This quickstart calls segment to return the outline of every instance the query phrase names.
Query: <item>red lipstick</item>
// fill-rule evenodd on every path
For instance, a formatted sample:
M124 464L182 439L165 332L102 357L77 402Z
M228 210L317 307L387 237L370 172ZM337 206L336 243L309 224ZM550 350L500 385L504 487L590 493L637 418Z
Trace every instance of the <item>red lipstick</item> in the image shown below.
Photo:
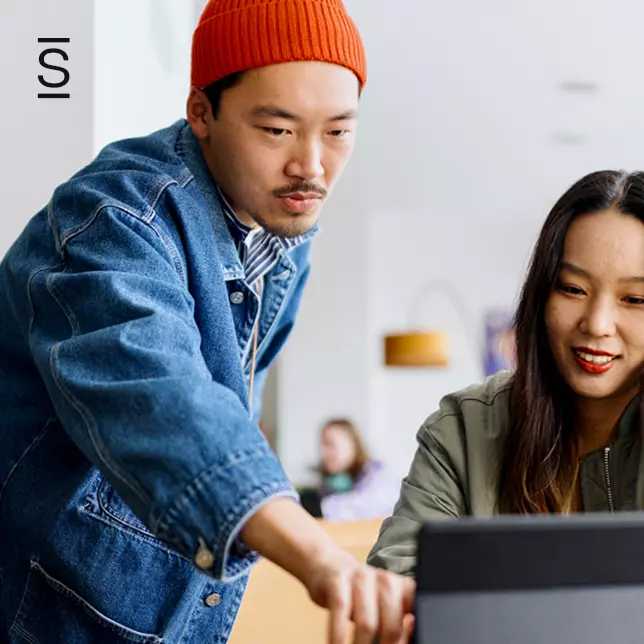
M577 365L585 372L594 375L598 375L608 372L613 366L615 361L619 356L608 352L587 347L577 347L572 350Z

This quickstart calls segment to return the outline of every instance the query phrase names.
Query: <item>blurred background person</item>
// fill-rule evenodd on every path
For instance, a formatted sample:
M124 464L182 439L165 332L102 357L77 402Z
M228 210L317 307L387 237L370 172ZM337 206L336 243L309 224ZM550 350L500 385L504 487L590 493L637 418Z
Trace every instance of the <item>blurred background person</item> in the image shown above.
M400 490L400 480L385 463L370 456L364 441L357 427L351 420L344 418L335 418L327 421L323 426L320 433L320 461L316 468L320 477L320 482L317 488L308 488L301 491L304 506L314 515L329 521L352 521L362 519L388 517L392 512Z

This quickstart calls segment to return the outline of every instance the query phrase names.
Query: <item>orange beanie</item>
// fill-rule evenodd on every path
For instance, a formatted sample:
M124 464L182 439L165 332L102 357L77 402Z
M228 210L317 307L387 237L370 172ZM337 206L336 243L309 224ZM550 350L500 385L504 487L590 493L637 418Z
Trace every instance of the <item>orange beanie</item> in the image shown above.
M202 88L233 73L278 63L313 60L338 64L354 71L363 88L366 82L366 62L363 44L355 25L347 13L341 0L210 0L203 11L193 36L191 80L193 86Z

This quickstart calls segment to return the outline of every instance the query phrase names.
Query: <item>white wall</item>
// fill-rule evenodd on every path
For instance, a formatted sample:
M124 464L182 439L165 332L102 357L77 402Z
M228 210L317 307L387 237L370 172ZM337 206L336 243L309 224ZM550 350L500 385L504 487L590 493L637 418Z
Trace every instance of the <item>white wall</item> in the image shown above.
M0 171L2 178L2 208L0 212L0 257L4 253L31 216L47 202L53 189L88 162L108 142L125 137L141 135L169 125L184 115L189 82L191 36L204 0L18 0L0 0L0 71L4 80L0 105L0 132L5 153L0 156ZM53 82L61 77L58 72L43 70L38 63L38 55L47 45L37 43L38 37L70 37L71 43L62 46L69 55L68 67L71 77L66 89L72 94L70 99L37 99L37 92L42 90L37 78L42 73ZM54 65L59 58L53 56L47 60Z
M617 0L608 12L600 0L547 0L537 3L517 3L510 0L456 0L452 2L345 0L366 40L370 77L363 100L359 145L341 189L324 214L325 235L316 240L314 273L293 338L280 366L283 382L280 427L286 469L295 479L306 476L306 466L315 459L315 433L323 417L340 412L353 415L364 424L373 449L405 472L415 446L414 433L444 394L481 378L481 359L459 327L459 320L444 299L430 297L421 308L424 322L452 328L454 360L446 370L392 370L382 366L382 335L405 327L405 313L424 282L437 277L449 279L468 306L471 335L481 334L485 307L514 305L525 264L548 209L568 185L588 171L606 167L644 168L644 86L638 81L644 45L637 32L644 16L644 6L636 0ZM596 92L563 92L561 84L572 81L595 84Z
M366 428L370 425L369 343L366 330L367 324L369 269L369 231L365 212L361 209L358 186L361 179L359 167L351 165L342 184L327 205L321 232L312 245L312 272L293 334L279 358L278 385L279 398L278 429L278 452L286 471L295 481L302 483L311 480L310 468L315 462L318 431L323 420L330 415L349 415Z
M178 119L184 117L189 88L191 36L198 17L198 3L187 0L95 0L95 54L96 102L94 132L95 152L111 141L132 136L140 136L168 126Z
M92 151L92 94L93 72L92 41L92 2L85 0L0 0L0 75L2 82L0 93L0 139L3 143L0 158L1 195L0 218L0 258L4 253L27 222L49 199L51 191L90 159ZM49 82L56 82L62 79L61 73L40 68L39 55L44 48L57 46L38 43L38 38L71 38L71 43L62 46L69 56L68 67L71 79L65 89L71 94L71 99L38 99L37 94L45 90L38 81L38 75L42 73ZM51 65L62 59L53 55L47 60Z
M483 317L487 309L511 307L515 303L531 248L538 232L538 224L522 218L500 223L483 219L461 220L416 213L408 215L405 226L393 226L397 213L382 212L371 218L370 292L368 327L370 367L369 371L371 418L370 439L377 452L388 459L401 474L405 473L415 449L415 435L422 422L436 409L442 396L481 380L484 375L481 344L483 339ZM383 335L408 328L407 315L410 303L414 303L413 323L432 329L448 330L450 337L450 363L446 368L408 369L386 367L383 362ZM434 277L443 280L464 309L462 314L449 296L424 288Z

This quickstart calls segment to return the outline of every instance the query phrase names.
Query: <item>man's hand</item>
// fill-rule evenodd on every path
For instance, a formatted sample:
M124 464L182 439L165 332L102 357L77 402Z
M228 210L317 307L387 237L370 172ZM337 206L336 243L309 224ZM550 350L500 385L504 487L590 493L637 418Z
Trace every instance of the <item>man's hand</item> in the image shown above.
M351 554L341 548L305 510L291 500L281 499L270 502L254 514L242 530L241 537L247 545L299 579L307 589L312 600L320 606L329 610L329 644L346 644L350 620L355 623L354 644L371 644L377 636L380 644L407 644L413 629L413 603L415 584L411 579L359 563Z
M407 644L413 630L413 603L415 584L411 579L358 563L351 555L339 549L327 562L320 561L312 568L310 577L304 582L314 602L330 611L329 622L329 644L346 644L349 619L355 623L354 644L371 644L377 635L380 644Z

